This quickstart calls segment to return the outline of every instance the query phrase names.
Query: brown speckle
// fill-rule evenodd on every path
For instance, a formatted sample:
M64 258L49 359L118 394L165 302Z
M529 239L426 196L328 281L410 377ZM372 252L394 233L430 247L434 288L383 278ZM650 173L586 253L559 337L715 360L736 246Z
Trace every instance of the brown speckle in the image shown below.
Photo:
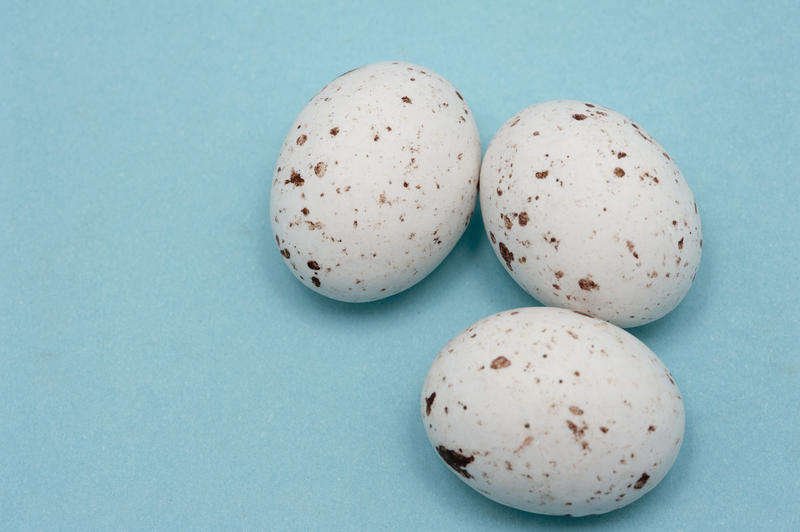
M533 136L539 136L540 134L540 132L538 131L534 131L533 134Z
M376 133L373 139L373 140L377 142L380 138L379 134Z
M576 339L580 338L579 337L576 333L570 330L565 331L573 338Z
M572 118L579 121L585 120L587 117L586 115L582 114L574 114L573 113Z
M300 212L304 215L306 215L307 216L310 212L308 208L306 207L304 207Z
M678 246L679 250L683 249L684 240L683 236L678 242Z
M464 100L462 96L459 92L459 91L455 90L457 91L455 91L458 98L463 101Z
M296 144L299 146L302 146L306 141L307 140L307 136L305 134L301 134L296 140Z
M538 179L543 179L547 177L549 173L549 171L545 170L543 171L541 171L535 172L535 177Z
M588 291L595 290L599 289L599 285L592 280L587 278L583 278L578 281L579 287L583 290Z
M509 127L513 127L517 125L519 123L520 119L520 117L516 117L514 121L511 123Z
M601 426L600 428L601 432L606 433L607 433L609 429L605 427Z
M647 482L650 477L647 473L643 473L639 479L638 479L634 485L634 489L641 489Z
M490 365L491 368L497 370L505 368L511 365L511 363L505 356L499 356L493 360Z
M527 213L525 212L521 212L518 217L518 222L520 226L526 226L528 222L529 218Z
M338 135L339 131L340 131L338 127L331 128L329 132L331 136L335 136Z
M621 152L621 151L617 153L617 158L620 159L621 159L627 156L628 155L624 152Z
M509 229L511 229L513 224L509 216L504 214L502 217L506 228Z
M404 103L409 104L413 103L412 102L411 99L407 96L403 96L401 99Z
M505 461L505 464L506 470L510 471L514 470L512 469L512 465L509 461Z
M312 284L317 287L320 287L320 280L315 276L311 278Z
M615 176L620 177L620 178L624 176L625 176L625 172L622 168L618 167L617 166L614 170L614 172Z
M310 269L315 270L319 270L320 268L319 264L315 261L313 260L311 260L307 262L307 265Z
M296 170L292 169L290 179L285 180L284 184L288 184L290 183L298 187L304 185L304 180L301 176Z
M446 448L442 445L438 445L436 449L441 458L456 472L468 479L473 478L471 474L466 470L466 466L474 461L474 456L466 456L455 451Z
M498 196L502 196L503 193L501 189L497 187L496 192Z
M648 432L654 432L656 429L656 427L652 425L651 424L648 428Z
M426 404L426 415L429 416L431 412L431 408L435 399L436 395L436 392L433 392L429 397L425 398Z
M563 271L559 270L560 271L557 271L553 274L555 275L557 279L561 279L564 275Z
M493 233L491 232L489 233L490 239L493 244L496 243L496 239Z
M514 256L512 252L508 249L504 243L500 242L499 245L499 249L502 257L505 262L508 269L513 270L510 264L514 261Z
M280 250L282 256L283 256L287 259L291 258L290 257L290 253L288 249L287 248L283 248L285 249Z
M584 436L584 432L587 427L586 426L579 428L575 423L570 420L565 420L568 427L572 432L576 439L580 439Z
M637 260L639 258L638 254L634 249L634 244L629 240L625 242L628 249Z
M514 455L518 453L523 449L531 444L534 440L535 439L531 436L526 436L525 438L519 447L513 451Z
M584 411L580 408L574 405L569 407L570 412L575 415L579 415L577 416L583 415Z

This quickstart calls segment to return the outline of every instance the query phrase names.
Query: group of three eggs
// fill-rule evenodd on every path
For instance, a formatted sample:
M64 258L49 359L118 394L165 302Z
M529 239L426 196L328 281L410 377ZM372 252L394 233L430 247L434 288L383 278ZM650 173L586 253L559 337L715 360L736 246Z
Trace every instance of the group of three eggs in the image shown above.
M271 188L270 219L278 249L293 274L311 290L344 302L367 302L391 296L412 286L433 271L456 244L470 222L478 194L486 234L500 262L523 289L547 307L512 310L483 319L456 336L435 358L422 389L421 410L429 440L444 462L471 487L497 502L535 513L579 516L607 512L636 500L657 485L676 459L685 430L682 398L669 371L647 347L621 328L649 324L674 309L687 293L698 269L702 245L700 219L692 192L674 161L644 129L623 115L596 104L574 101L554 101L532 105L509 119L494 136L483 159L477 124L463 96L446 79L430 69L403 62L384 62L355 69L333 80L312 98L293 123L277 160Z

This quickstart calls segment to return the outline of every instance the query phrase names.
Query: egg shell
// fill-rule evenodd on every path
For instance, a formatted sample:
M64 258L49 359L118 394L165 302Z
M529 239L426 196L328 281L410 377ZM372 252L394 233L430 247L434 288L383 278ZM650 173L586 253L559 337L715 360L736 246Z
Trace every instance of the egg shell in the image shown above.
M552 101L528 107L503 125L490 143L482 164L480 202L485 227L497 257L517 283L544 305L572 308L627 328L652 322L674 309L689 291L700 263L702 239L700 218L692 191L672 158L644 129L621 114L597 105L576 101Z
M384 62L361 67L336 78L311 99L291 126L275 166L270 197L270 220L276 243L290 271L309 288L334 299L352 302L365 302L387 297L406 289L423 279L447 256L465 230L475 208L481 153L479 134L473 116L462 96L448 81L430 69L403 62Z
M605 513L629 504L653 489L665 476L678 455L684 433L683 401L671 374L654 353L632 335L609 323L565 309L536 307L508 311L482 319L452 339L436 357L426 377L421 396L421 412L427 435L438 455L463 482L496 502L533 513L578 516Z

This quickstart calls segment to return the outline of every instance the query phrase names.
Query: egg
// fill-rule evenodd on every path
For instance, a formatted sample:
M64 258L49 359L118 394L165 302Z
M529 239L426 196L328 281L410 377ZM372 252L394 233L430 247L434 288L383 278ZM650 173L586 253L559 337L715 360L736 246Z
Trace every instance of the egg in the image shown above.
M271 184L270 207L271 226L277 246L289 270L307 287L330 298L350 302L367 302L391 296L421 281L447 256L467 227L475 206L481 158L480 139L475 120L464 98L446 79L428 68L401 62L383 62L358 68L333 80L314 96L292 124L278 157Z
M684 433L684 410L681 396L671 374L654 353L631 334L607 322L561 308L536 307L508 311L482 319L452 339L435 358L425 380L421 397L421 413L429 441L443 462L466 484L494 501L519 509L540 514L581 516L609 512L637 500L652 489L664 478L678 455Z
M499 261L524 290L545 305L574 309L624 327L640 326L662 317L675 308L689 291L699 266L702 244L701 222L693 194L673 159L643 128L621 114L598 105L576 101L552 101L528 107L505 123L493 138L482 163L480 203L485 229Z

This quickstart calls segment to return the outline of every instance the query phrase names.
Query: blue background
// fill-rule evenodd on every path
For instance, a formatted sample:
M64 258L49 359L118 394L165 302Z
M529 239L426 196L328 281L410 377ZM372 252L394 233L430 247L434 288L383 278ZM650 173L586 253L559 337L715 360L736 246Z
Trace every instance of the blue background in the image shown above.
M797 2L542 2L523 4L379 2L204 3L174 2L4 2L0 24L0 529L141 528L402 529L453 530L558 527L799 530L800 526L800 362L798 358L800 103L800 9ZM672 369L688 408L686 441L671 474L652 493L621 511L582 520L536 516L496 505L471 490L441 464L426 440L418 408L420 387L434 355L451 337L484 315L533 303L495 260L477 215L451 255L428 279L401 295L374 304L348 305L317 296L294 280L275 247L268 223L269 182L281 143L293 119L317 90L343 71L378 60L406 60L432 68L448 78L471 103L485 147L504 120L529 104L552 99L581 99L611 107L643 124L678 162L695 193L703 221L705 251L694 287L678 309L659 322L632 330Z

